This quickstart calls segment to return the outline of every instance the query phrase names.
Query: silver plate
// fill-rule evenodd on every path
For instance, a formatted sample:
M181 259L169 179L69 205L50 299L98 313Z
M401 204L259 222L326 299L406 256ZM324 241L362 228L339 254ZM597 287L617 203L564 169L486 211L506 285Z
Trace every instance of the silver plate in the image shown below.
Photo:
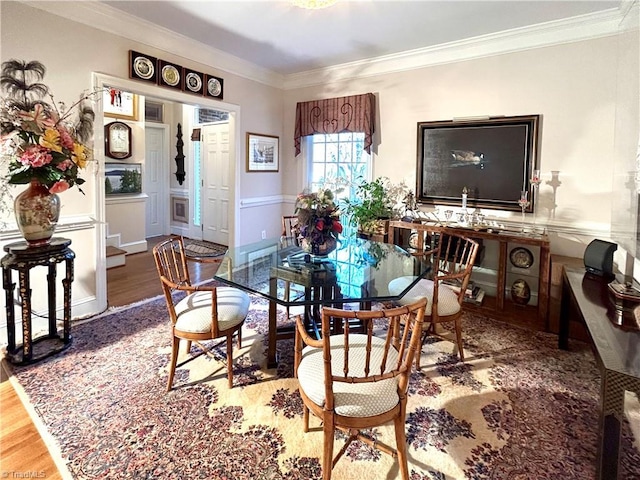
M135 72L140 78L145 79L150 79L154 74L155 69L152 61L145 57L135 57L133 64L133 68Z
M202 86L202 81L200 75L192 72L186 75L185 80L187 89L193 92L199 92Z
M171 86L175 86L179 83L180 79L180 74L176 68L172 65L165 65L162 69L162 77L165 82L166 83Z
M218 96L221 92L221 88L222 88L220 83L217 79L213 78L212 78L208 80L208 82L207 87L208 91L211 96Z
M531 251L523 247L518 247L511 250L509 258L511 262L515 267L522 268L528 268L532 266L534 262L534 257Z

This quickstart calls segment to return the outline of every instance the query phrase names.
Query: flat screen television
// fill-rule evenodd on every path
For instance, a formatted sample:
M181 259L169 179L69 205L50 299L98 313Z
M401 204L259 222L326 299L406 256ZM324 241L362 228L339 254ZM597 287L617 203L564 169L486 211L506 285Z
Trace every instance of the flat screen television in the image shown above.
M531 197L534 193L530 187L530 181L533 170L538 168L538 143L540 115L528 115L524 116L498 117L443 121L419 122L417 126L417 175L416 198L419 203L437 205L461 205L463 189L467 190L467 207L521 211L518 201L522 191L529 191L530 204L524 211L532 212L535 199Z

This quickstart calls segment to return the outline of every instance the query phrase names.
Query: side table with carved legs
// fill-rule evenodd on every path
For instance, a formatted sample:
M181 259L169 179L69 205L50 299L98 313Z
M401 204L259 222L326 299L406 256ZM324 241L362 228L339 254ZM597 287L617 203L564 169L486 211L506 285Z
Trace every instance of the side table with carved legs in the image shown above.
M3 287L5 291L7 328L7 357L10 362L17 364L27 364L35 362L67 348L71 342L70 328L71 310L71 285L73 281L73 270L75 254L69 247L71 240L54 236L49 244L41 246L30 246L24 241L9 244L3 247L7 254L0 260L3 276ZM30 274L30 270L38 266L48 267L47 283L48 307L48 333L33 340ZM65 262L65 276L62 280L63 290L63 325L62 338L58 332L56 314L56 287L57 263ZM12 270L18 271L20 297L22 313L22 344L16 347L14 302L14 292L16 284L12 281Z

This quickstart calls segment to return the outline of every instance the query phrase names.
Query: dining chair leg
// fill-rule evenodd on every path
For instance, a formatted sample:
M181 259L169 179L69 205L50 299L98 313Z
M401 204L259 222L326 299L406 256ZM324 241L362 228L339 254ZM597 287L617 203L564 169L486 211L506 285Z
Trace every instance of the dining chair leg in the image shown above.
M175 371L180 343L180 338L173 336L172 341L172 348L170 362L168 380L167 387L167 391L170 391L172 388Z
M303 431L308 434L309 428L309 410L307 406L303 404Z
M464 362L464 355L462 337L462 333L461 318L459 318L455 320L455 328L456 340L458 348L458 353L460 361Z
M399 466L401 477L404 480L409 480L406 433L405 432L405 417L399 415L394 419L396 443L397 458Z
M226 347L227 351L227 369L228 385L231 389L233 385L233 357L232 353L233 333L227 335Z
M237 339L238 349L241 349L242 347L242 337L241 330L242 332L242 327L240 327L237 332Z
M190 354L191 349L192 345L192 341L191 340L187 340L186 343L186 353L189 354Z
M332 414L325 413L323 420L323 428L324 442L322 465L322 476L323 480L331 480L333 464L333 452L335 432L333 422Z

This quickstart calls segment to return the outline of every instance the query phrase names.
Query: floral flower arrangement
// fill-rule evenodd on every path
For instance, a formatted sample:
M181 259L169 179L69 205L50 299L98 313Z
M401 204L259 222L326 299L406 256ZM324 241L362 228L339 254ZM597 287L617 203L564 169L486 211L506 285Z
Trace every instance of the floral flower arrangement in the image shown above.
M78 175L92 157L92 151L86 143L92 138L94 114L93 109L84 102L98 92L83 94L79 100L68 108L61 102L55 102L47 86L41 83L45 73L45 67L38 61L25 62L13 60L2 63L2 73L0 80L3 89L9 94L3 98L0 107L0 152L3 166L8 164L8 172L4 179L8 184L25 184L36 181L47 188L52 193L60 193L75 185L79 186L85 182ZM43 97L48 97L50 102L44 101Z
M306 239L312 244L321 245L329 238L337 240L339 234L343 232L343 227L339 219L340 212L334 200L334 193L329 189L321 189L317 192L310 193L304 192L299 194L296 201L295 212L298 216L299 238Z

